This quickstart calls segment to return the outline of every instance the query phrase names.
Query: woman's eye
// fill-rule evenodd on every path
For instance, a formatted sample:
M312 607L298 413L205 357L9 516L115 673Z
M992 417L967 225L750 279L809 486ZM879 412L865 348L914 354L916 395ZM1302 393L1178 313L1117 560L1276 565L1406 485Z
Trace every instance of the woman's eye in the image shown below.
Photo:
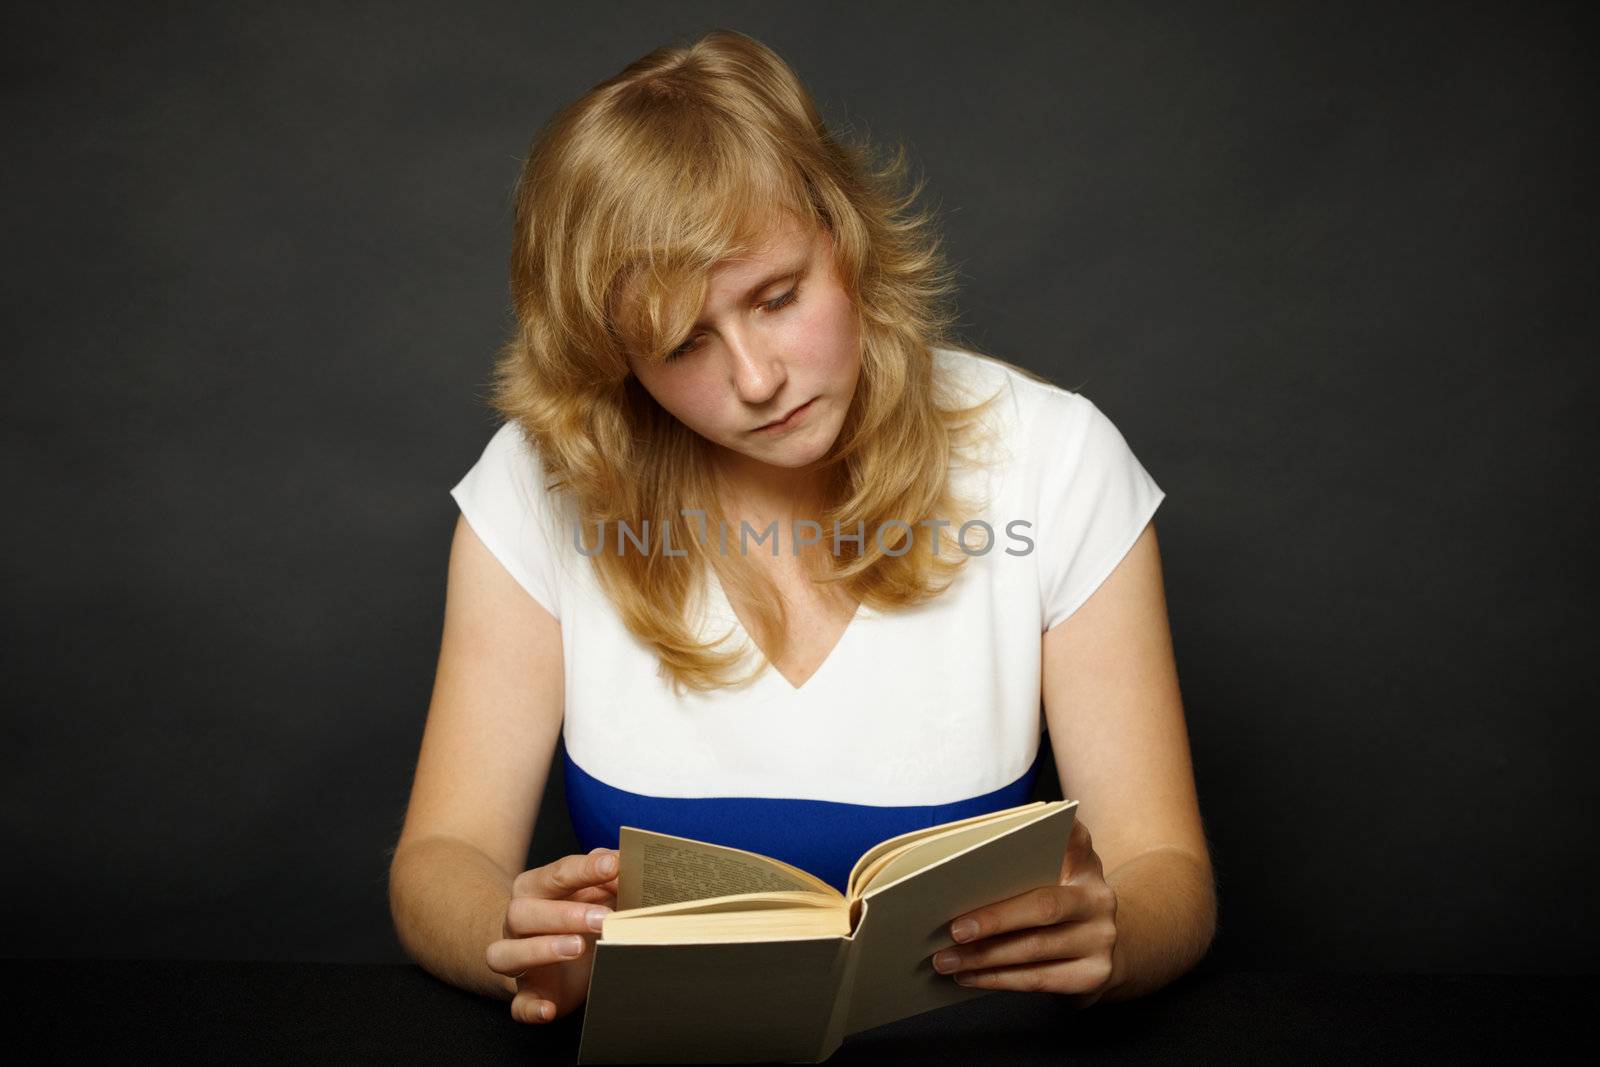
M763 306L770 311L775 311L793 302L796 297L798 290L798 286L779 297L767 302Z
M776 311L793 303L797 299L798 285L784 294L761 305L766 311ZM664 358L664 362L670 361L690 351L694 348L698 338L694 336L668 353Z

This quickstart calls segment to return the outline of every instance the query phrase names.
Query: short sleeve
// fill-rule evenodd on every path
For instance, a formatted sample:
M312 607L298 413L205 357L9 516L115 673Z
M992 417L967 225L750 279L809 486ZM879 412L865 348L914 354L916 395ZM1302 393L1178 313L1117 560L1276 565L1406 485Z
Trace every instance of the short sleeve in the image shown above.
M1145 528L1166 495L1136 457L1117 427L1087 397L1051 386L1037 393L1036 427L1030 438L1031 459L1037 463L1038 519L1034 536L1039 559L1041 608L1044 631L1053 628L1083 604L1119 564Z
M466 520L481 541L515 580L554 617L560 620L561 561L559 551L559 523L537 451L527 441L516 422L507 422L492 436L476 463L450 492Z

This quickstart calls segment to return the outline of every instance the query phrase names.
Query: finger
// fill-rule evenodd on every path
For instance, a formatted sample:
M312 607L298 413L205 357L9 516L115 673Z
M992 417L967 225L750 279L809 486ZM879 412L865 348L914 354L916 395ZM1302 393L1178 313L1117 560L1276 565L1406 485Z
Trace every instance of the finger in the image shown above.
M962 972L955 977L958 984L973 988L1014 990L1027 992L1096 993L1104 987L1110 976L1110 962L1099 957L1077 959Z
M612 911L618 910L618 902L616 896L608 893L597 898L593 903L603 906Z
M948 928L950 938L958 943L967 943L995 935L1029 927L1047 926L1095 915L1099 896L1092 885L1055 885L1039 887L1003 901L967 913L952 920Z
M591 938L578 934L551 934L529 937L502 939L491 943L485 950L485 960L491 970L512 977L517 977L532 969L570 961L582 956L592 942Z
M525 871L515 877L511 891L514 897L529 896L561 899L580 888L604 883L617 877L620 858L618 850L597 847L585 855L568 855L543 866Z
M619 891L618 882L614 880L595 886L587 886L571 894L571 899L607 902L608 901L614 902L615 898Z
M555 1004L533 992L519 992L511 1002L510 1011L513 1018L519 1022L534 1024L547 1022L554 1018Z
M519 897L509 900L503 929L508 938L557 933L598 933L602 919L614 909L603 902L589 902L578 900L552 900L536 897ZM592 918L595 913L599 913L599 921Z
M568 855L543 866L522 872L513 881L512 896L530 896L561 899L580 888L604 883L617 878L620 859L619 850L598 847L583 855Z
M1099 858L1093 848L1092 837L1086 825L1080 820L1075 820L1066 851L1063 857L1060 882L1064 885L1074 875L1088 869L1099 871Z
M930 964L934 970L944 974L1103 955L1109 958L1115 942L1115 925L1104 917L1077 922L1027 929L941 950L931 955Z

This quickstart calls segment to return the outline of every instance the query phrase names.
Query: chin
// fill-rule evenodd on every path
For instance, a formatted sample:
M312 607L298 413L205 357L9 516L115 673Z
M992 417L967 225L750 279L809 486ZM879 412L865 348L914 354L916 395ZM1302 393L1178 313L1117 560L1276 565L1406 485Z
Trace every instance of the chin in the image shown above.
M809 446L801 450L765 460L773 466L779 466L790 469L799 469L813 464L827 452L827 447L817 448Z
M730 449L749 460L769 466L787 469L798 469L810 465L826 454L833 438L828 438L825 444L814 443L819 439L775 442L769 448L757 451L745 448Z

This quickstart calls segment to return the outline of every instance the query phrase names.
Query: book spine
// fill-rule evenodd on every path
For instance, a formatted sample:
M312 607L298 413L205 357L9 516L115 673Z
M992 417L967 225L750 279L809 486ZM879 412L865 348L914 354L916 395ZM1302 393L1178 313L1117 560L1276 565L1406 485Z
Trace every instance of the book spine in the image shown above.
M837 992L827 1026L814 1061L819 1063L825 1061L842 1045L851 1014L857 966L860 956L857 934L862 928L862 922L858 921L853 932L845 938L840 958L839 978L836 987ZM866 902L861 902L862 910L860 919L865 920Z

